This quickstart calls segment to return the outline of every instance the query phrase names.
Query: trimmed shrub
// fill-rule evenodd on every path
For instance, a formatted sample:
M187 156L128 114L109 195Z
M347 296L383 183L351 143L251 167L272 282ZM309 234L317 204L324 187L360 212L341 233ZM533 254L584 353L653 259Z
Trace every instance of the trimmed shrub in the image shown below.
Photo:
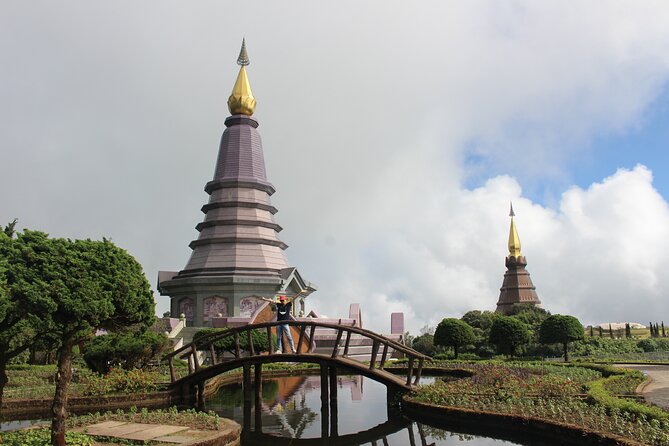
M555 314L548 317L541 323L540 330L540 342L547 344L553 344L558 343L563 346L564 360L568 363L568 344L575 341L584 339L584 330L582 325L578 319L572 316Z
M434 343L437 345L445 346L453 348L455 358L457 359L459 349L473 343L475 339L474 332L471 326L465 322L461 320L453 318L446 318L439 323L434 334Z
M514 317L504 316L499 316L493 323L490 330L489 340L497 349L500 354L513 355L517 353L528 344L531 338L531 334L527 325Z
M168 338L163 334L148 331L140 334L133 332L119 334L115 333L94 337L84 350L83 358L89 368L98 373L108 373L112 367L120 367L126 370L144 367L150 362L158 358L168 345Z

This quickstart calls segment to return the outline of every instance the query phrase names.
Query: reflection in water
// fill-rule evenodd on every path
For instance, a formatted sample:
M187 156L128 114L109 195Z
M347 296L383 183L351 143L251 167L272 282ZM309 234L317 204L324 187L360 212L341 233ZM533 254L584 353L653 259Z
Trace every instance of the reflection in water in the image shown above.
M468 446L495 445L512 445L517 443L465 434L455 433L411 421L387 406L386 386L360 376L336 376L336 400L329 399L329 404L322 404L321 376L301 376L263 380L260 394L256 394L255 401L245 407L243 391L241 384L224 387L213 399L206 401L206 410L212 410L225 417L234 419L244 426L242 445L340 445L350 445L355 446L365 444L392 446L408 445L413 446L440 446L466 442Z

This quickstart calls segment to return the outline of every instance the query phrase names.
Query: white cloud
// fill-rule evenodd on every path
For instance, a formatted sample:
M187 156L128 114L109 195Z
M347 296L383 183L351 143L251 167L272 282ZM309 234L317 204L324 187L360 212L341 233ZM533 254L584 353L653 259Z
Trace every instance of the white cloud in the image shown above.
M21 225L71 237L111 237L138 257L152 282L158 270L184 267L206 195L201 189L211 177L226 110L224 105L237 72L234 63L241 35L246 35L251 61L249 75L256 96L269 178L276 186L277 222L286 229L279 236L291 246L286 255L321 290L309 300L324 313L346 315L348 302L361 302L365 319L375 328L388 329L390 312L403 307L412 330L471 308L494 307L504 268L508 201L513 198L530 270L547 307L595 321L605 307L617 316L667 312L659 297L668 290L661 272L666 266L666 202L653 190L649 170L640 167L620 172L587 190L569 189L552 210L524 198L521 190L538 182L562 185L570 181L566 166L583 156L593 135L622 133L643 123L644 112L669 78L669 7L663 2L570 2L434 2L408 7L402 2L343 2L319 4L261 2L250 4L151 2L118 2L102 4L64 0L57 5L9 2L0 19L0 52L6 64L0 84L0 190L0 222L19 217ZM470 177L494 177L471 191L463 186Z
M544 307L552 312L574 314L584 322L600 322L612 320L635 320L641 322L667 313L666 297L669 293L669 281L663 273L669 266L669 209L666 202L652 186L652 175L646 167L638 166L631 170L622 170L585 190L573 188L564 193L557 212L523 198L519 185L511 177L497 177L475 190L459 190L447 199L450 205L420 213L415 227L405 218L401 226L410 230L389 232L381 229L364 237L366 243L350 250L351 255L363 255L366 268L360 272L361 263L355 263L342 277L351 274L357 286L354 292L343 282L331 277L324 288L333 290L338 299L318 303L330 312L359 295L371 297L363 308L367 321L382 329L389 327L388 308L410 307L406 323L415 332L426 323L434 325L444 317L458 317L470 309L494 310L503 276L509 223L507 199L513 200L524 253L529 261L528 267Z

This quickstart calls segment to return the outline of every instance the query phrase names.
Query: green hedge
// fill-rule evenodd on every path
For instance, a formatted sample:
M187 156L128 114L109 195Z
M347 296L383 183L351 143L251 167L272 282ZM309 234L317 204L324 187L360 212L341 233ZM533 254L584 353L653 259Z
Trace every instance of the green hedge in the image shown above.
M627 371L620 369L615 369L618 373L612 374L607 377L596 380L587 384L587 389L588 401L602 406L609 410L617 410L629 413L638 416L642 415L648 418L663 421L669 421L669 413L661 409L614 396L609 393L606 388L608 381L623 378L628 374L635 372Z

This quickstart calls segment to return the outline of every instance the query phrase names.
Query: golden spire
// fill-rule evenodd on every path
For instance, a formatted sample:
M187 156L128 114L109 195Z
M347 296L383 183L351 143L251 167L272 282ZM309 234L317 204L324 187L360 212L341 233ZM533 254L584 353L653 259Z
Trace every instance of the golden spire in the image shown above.
M520 240L518 234L513 217L515 216L514 210L511 202L510 208L510 212L509 216L511 217L508 245L510 256L518 258L521 254L521 247Z
M246 73L245 66L250 64L248 57L245 44L245 39L243 39L242 45L237 62L240 66L240 70L231 94L228 100L228 107L231 114L242 114L250 116L254 113L256 105L256 101L253 96L248 78Z

